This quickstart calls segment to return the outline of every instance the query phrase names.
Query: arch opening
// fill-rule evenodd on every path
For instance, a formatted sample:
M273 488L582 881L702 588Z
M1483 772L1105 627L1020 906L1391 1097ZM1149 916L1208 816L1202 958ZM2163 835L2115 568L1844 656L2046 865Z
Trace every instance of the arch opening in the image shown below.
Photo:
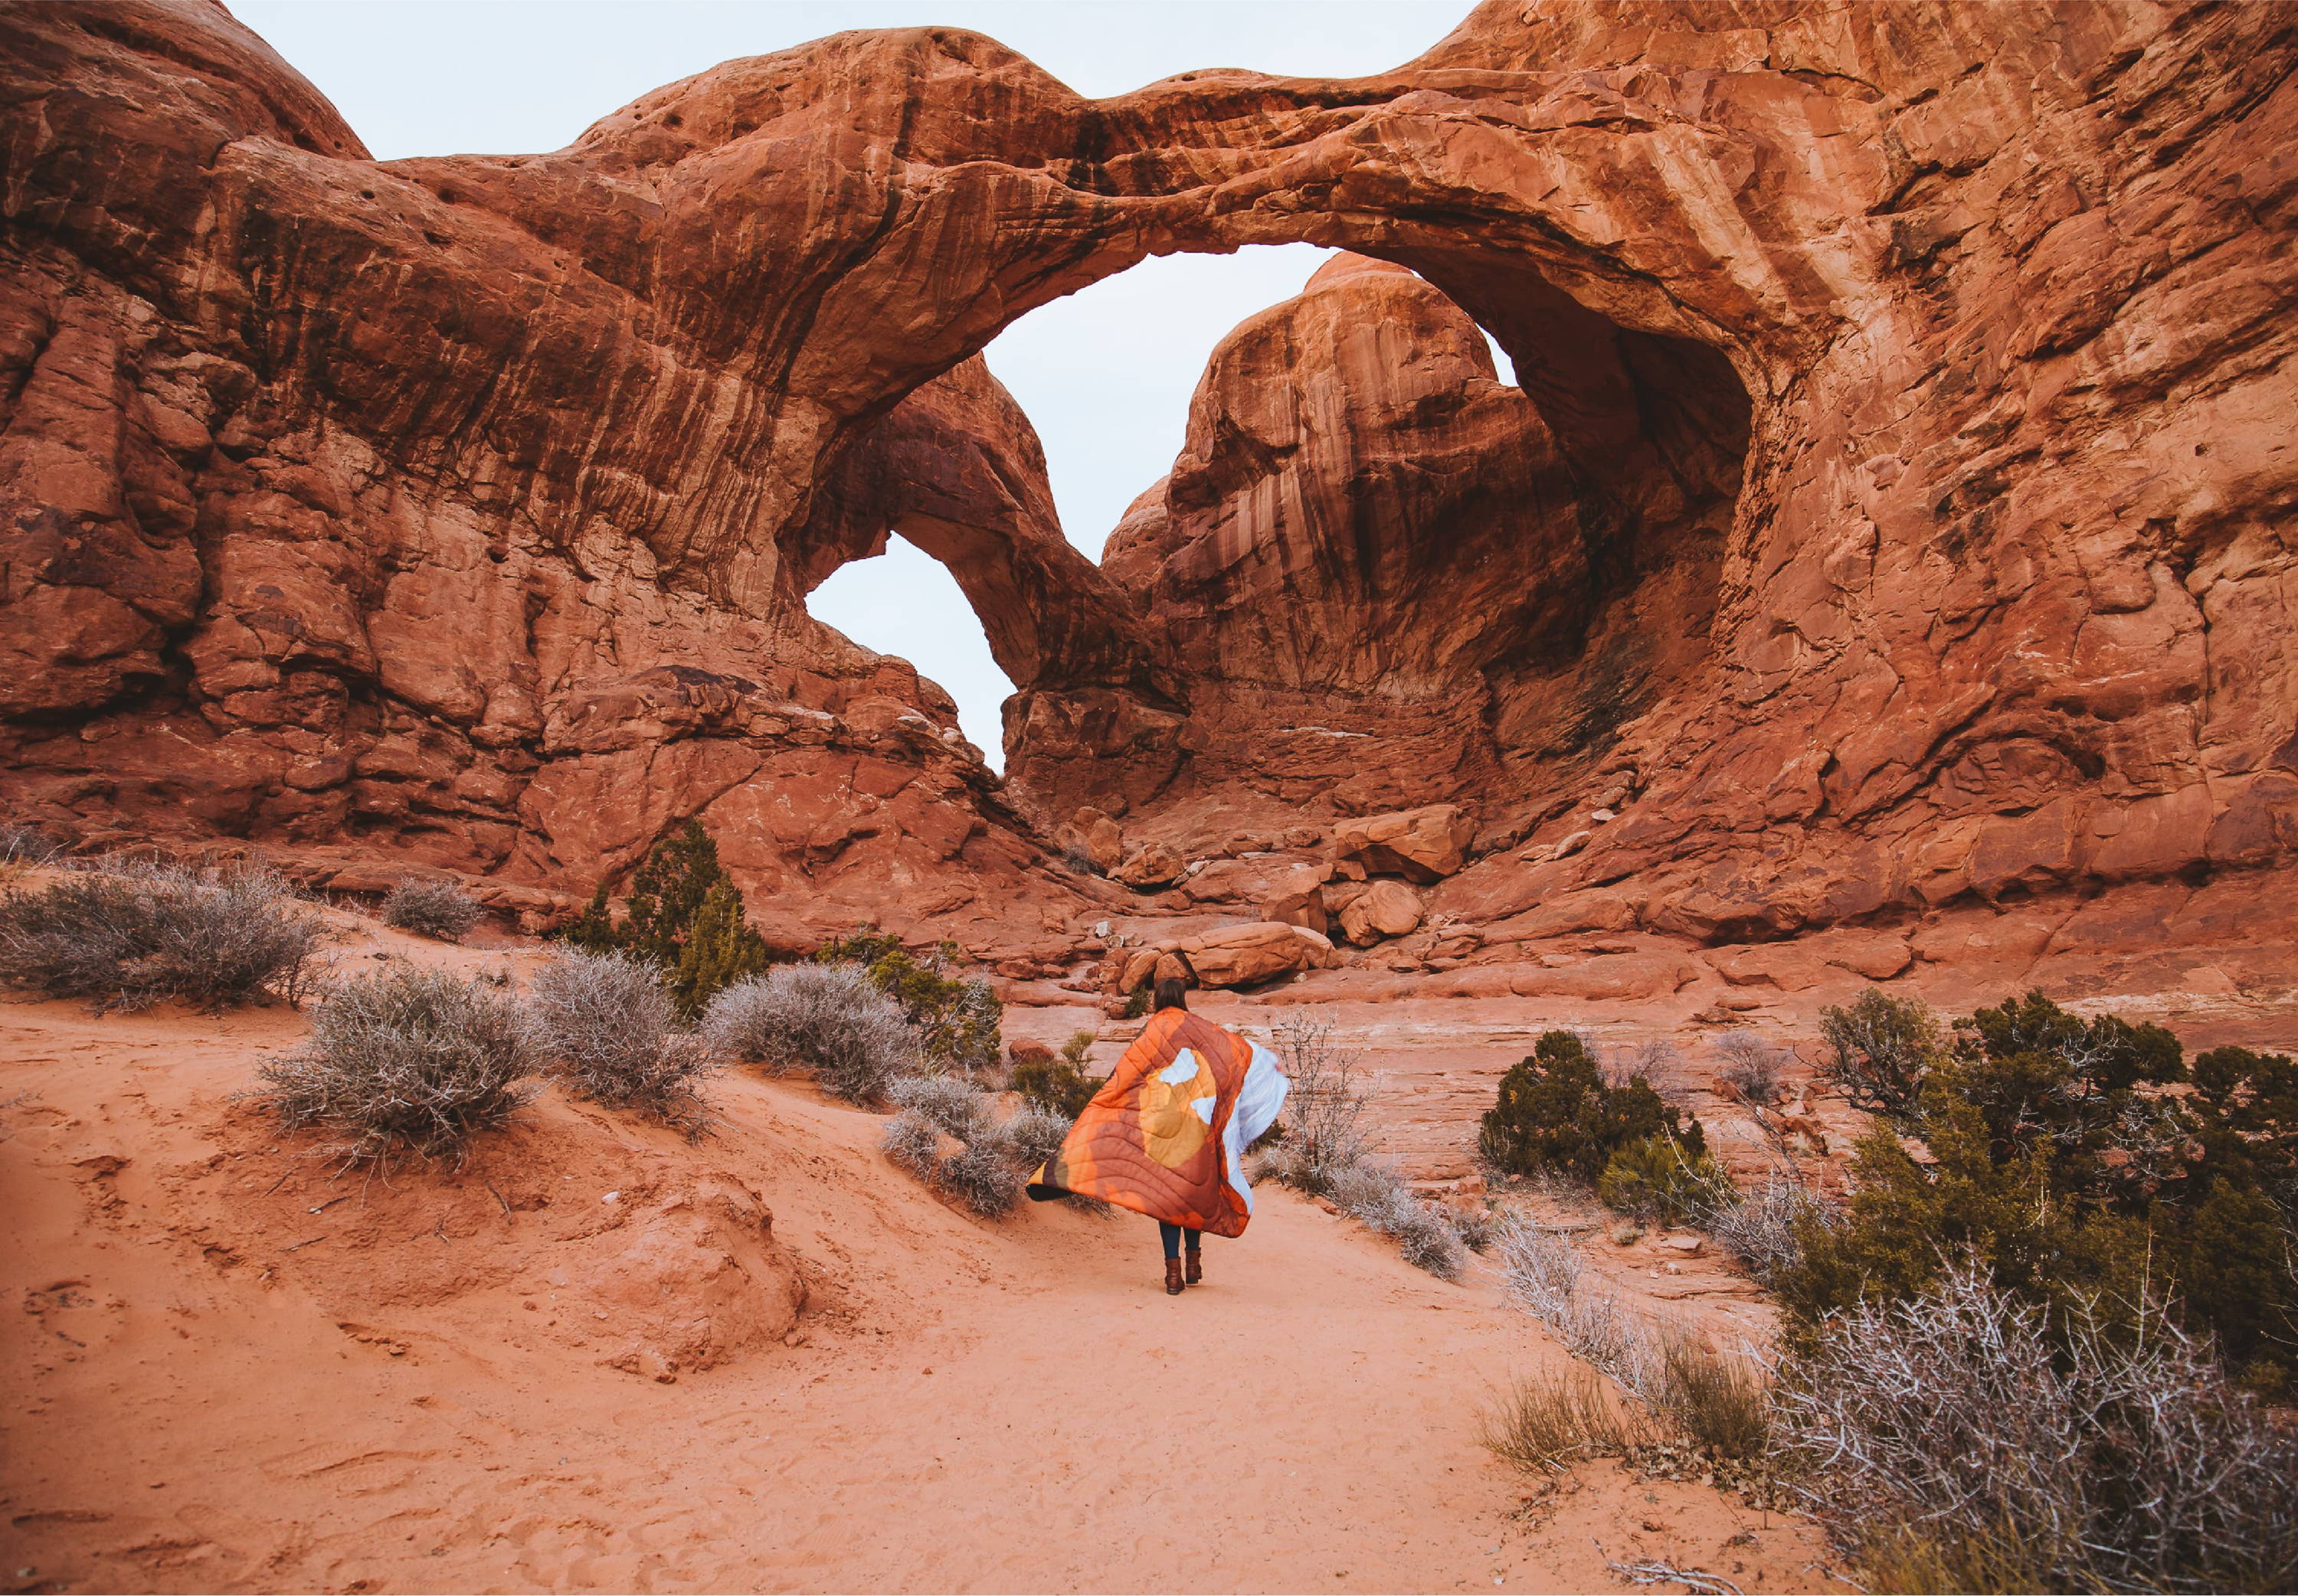
M959 728L995 771L1005 768L1000 713L1015 684L1000 669L980 620L949 568L905 537L889 535L880 551L852 559L831 573L806 596L807 613L857 644L903 659L950 698Z
M891 525L955 574L1011 684L1001 740L1019 798L1056 820L1086 803L1119 814L1139 805L1255 803L1352 811L1477 794L1532 826L1558 788L1583 779L1636 717L1705 667L1748 439L1750 403L1731 360L1709 345L1622 325L1565 293L1522 261L1496 262L1484 252L1319 252L1310 279L1221 332L1192 385L1169 467L1135 453L1130 481L1098 484L1102 525L1054 513L1051 473L1030 419L978 357L918 389L866 435L824 501L849 516L857 492L872 512L850 526L867 538ZM1128 423L1074 402L1056 411L1058 436ZM1088 364L1071 314L1053 323L1071 363ZM865 558L851 532L819 547L831 561ZM967 731L985 748L986 705L973 705ZM1104 280L1070 303L1110 300Z

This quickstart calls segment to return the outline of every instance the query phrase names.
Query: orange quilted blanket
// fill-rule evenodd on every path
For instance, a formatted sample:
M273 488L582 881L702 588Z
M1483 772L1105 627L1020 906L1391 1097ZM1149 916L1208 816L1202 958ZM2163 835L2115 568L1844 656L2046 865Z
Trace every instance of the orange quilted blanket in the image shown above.
M1072 1127L1061 1149L1030 1180L1029 1195L1040 1201L1072 1193L1095 1197L1159 1220L1232 1238L1244 1233L1251 1205L1228 1180L1221 1141L1252 1061L1248 1043L1226 1030L1182 1009L1157 1012Z

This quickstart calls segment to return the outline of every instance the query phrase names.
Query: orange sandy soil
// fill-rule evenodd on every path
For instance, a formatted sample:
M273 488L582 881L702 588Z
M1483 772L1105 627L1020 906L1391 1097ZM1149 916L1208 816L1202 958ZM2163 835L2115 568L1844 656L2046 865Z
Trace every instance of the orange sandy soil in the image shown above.
M1476 1443L1477 1406L1509 1377L1564 1359L1538 1326L1502 1304L1483 1264L1459 1286L1420 1274L1359 1226L1270 1188L1246 1238L1208 1241L1208 1283L1169 1300L1148 1221L1037 1206L995 1225L951 1211L876 1153L880 1119L828 1103L807 1087L730 1072L716 1087L725 1123L701 1145L546 1092L459 1174L405 1171L385 1183L343 1174L233 1094L304 1030L289 1010L95 1017L76 1004L0 1006L0 1190L8 1284L0 1579L9 1590L1588 1591L1622 1588L1605 1559L1651 1556L1727 1575L1749 1591L1825 1589L1814 1530L1706 1490L1591 1468L1546 1503ZM442 949L343 915L343 968L383 952L467 968L524 965L527 951ZM1619 1278L1682 1285L1608 1259Z

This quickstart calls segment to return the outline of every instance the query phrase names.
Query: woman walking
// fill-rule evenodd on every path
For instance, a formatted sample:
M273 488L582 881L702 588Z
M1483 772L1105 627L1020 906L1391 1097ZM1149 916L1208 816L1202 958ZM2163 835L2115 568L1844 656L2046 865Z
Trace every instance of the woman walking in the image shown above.
M1176 1296L1203 1279L1201 1241L1205 1231L1231 1238L1242 1235L1252 1215L1252 1196L1243 1167L1244 1150L1275 1121L1289 1086L1270 1051L1187 1011L1186 982L1170 976L1154 986L1152 1018L1069 1132L1059 1153L1033 1176L1028 1192L1041 1202L1070 1193L1099 1198L1157 1220L1163 1250L1166 1292Z

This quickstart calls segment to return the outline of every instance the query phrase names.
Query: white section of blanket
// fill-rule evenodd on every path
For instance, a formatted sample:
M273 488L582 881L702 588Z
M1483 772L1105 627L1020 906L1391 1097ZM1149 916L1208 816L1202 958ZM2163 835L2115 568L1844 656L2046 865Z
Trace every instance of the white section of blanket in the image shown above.
M1276 1056L1260 1043L1248 1041L1251 1063L1222 1137L1228 1182L1244 1198L1248 1214L1252 1211L1252 1195L1243 1164L1244 1150L1275 1121L1290 1090L1289 1079L1278 1070Z

